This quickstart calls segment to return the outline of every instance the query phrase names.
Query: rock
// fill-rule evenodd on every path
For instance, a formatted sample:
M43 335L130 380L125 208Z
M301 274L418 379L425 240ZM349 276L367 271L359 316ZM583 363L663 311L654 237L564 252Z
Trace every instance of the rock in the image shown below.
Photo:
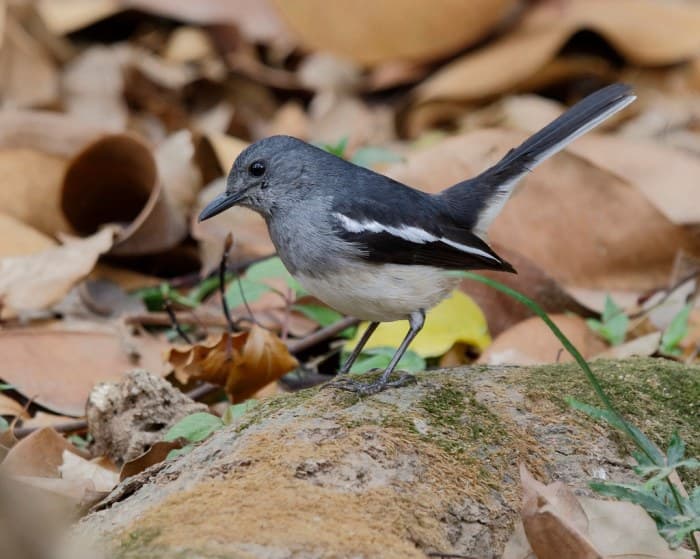
M195 402L165 380L144 370L137 369L128 373L121 381L113 383L99 383L90 393L87 404L86 413L89 431L94 441L94 455L106 455L118 464L131 460L144 453L156 442L160 441L168 429L181 418L196 412L208 411L207 406Z
M313 389L269 399L182 457L154 466L135 479L128 480L76 527L73 536L111 551L114 559L227 558L425 558L431 552L488 558L500 556L520 507L518 467L522 462L542 481L561 480L586 495L588 482L595 477L621 481L634 479L623 440L611 429L567 408L562 399L568 395L595 404L596 400L579 369L570 364L532 367L470 367L421 373L416 384L365 398L332 389ZM619 407L656 442L663 445L676 427L689 445L689 454L697 453L700 430L694 410L700 389L700 370L661 360L636 359L627 361L595 362L594 367Z

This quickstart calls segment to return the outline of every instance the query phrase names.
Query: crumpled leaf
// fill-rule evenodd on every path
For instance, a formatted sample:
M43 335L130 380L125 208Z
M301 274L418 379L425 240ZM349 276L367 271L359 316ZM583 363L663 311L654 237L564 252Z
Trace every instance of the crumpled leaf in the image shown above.
M694 555L688 550L672 550L658 533L654 522L641 507L627 502L613 502L576 496L566 485L560 482L545 485L535 480L525 467L521 464L521 481L523 488L523 502L520 521L516 526L515 531L504 550L503 559L614 559L691 559Z
M0 259L0 318L11 318L24 311L39 310L47 308L61 300L76 283L88 275L94 267L100 255L108 251L112 246L114 235L114 228L105 228L86 239L69 239L62 245L24 256L7 257Z
M173 368L175 375L179 382L185 383L194 380L201 380L223 386L233 402L240 402L250 397L260 389L298 366L298 361L289 352L286 345L274 334L254 324L250 331L233 334L225 333L210 340L193 346L172 348L168 353L167 360Z
M470 297L459 291L454 291L451 295L426 313L425 324L410 346L411 350L423 357L436 357L444 354L456 343L465 343L479 351L485 350L491 340L483 312ZM397 348L406 335L408 328L406 321L395 321L380 324L366 345L366 349L385 347ZM350 351L356 346L369 323L363 323L358 328L354 338L345 343L344 349Z
M183 448L187 442L182 439L177 439L173 441L163 441L157 442L150 447L150 449L141 455L129 461L125 462L120 471L118 480L122 481L143 471L152 465L157 464L165 460L171 451Z

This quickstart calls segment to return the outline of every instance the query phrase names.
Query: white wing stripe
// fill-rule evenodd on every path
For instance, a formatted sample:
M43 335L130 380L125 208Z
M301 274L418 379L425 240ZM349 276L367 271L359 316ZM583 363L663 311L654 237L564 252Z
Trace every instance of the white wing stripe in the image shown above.
M476 255L492 260L496 262L500 262L500 260L492 255L480 249L459 243L445 237L438 237L420 228L406 225L399 227L385 225L373 220L371 221L358 221L336 211L334 215L348 232L355 233L369 232L374 233L378 233L385 232L413 243L422 244L429 242L442 242L463 252Z

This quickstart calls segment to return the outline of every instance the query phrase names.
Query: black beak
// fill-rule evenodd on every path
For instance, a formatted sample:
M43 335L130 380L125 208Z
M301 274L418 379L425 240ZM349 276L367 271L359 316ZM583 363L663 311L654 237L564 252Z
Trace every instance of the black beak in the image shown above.
M198 218L198 221L203 221L212 217L237 204L243 197L243 192L231 194L224 192L215 198L203 209Z

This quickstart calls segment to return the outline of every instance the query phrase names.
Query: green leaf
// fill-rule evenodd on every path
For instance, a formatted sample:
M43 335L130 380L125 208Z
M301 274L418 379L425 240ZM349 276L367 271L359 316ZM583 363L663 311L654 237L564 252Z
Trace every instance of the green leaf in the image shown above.
M250 304L258 300L266 293L272 290L270 287L264 284L252 281L244 277L235 280L228 285L225 294L226 300L230 308L233 309L241 305L246 301Z
M669 447L667 453L667 464L670 466L674 466L683 459L685 452L685 443L680 437L677 431L672 434L669 444Z
M386 347L377 347L362 352L350 370L351 373L363 373L377 368L384 369L388 366L397 349ZM402 357L397 366L397 369L412 372L416 372L424 370L426 366L425 360L419 355L411 350L407 350Z
M224 425L223 421L218 417L206 412L199 412L187 416L179 421L168 430L163 439L166 441L173 441L179 438L184 438L190 442L198 442L207 438Z
M324 306L308 304L295 304L292 308L303 314L323 327L329 326L337 322L343 318L343 315L334 310ZM338 333L338 337L349 339L355 335L357 326L351 326Z
M336 144L329 144L325 143L320 145L321 148L328 152L341 158L345 158L345 154L349 140L349 136L345 136L340 139Z
M617 306L609 295L606 295L605 305L601 320L589 319L586 322L590 329L597 333L612 345L619 345L624 341L630 319L624 313L622 308Z
M0 416L0 432L9 429L10 426L8 422L4 417Z
M665 458L656 447L638 428L626 421L617 413L610 409L602 409L579 401L570 397L566 397L565 400L572 408L582 412L597 420L604 420L614 427L630 435L630 436L649 459L653 461L652 463L659 467L665 467Z
M669 518L675 516L677 512L658 499L655 494L643 486L632 484L625 484L610 482L595 481L588 484L592 489L600 494L622 500L628 501L641 506L651 515L657 518Z
M4 383L0 383L0 391L3 391L10 390L14 389L14 386L10 384Z
M247 279L253 282L263 283L267 280L272 279L282 279L290 289L291 289L298 295L302 293L306 293L304 289L295 278L292 277L282 262L279 257L272 257L253 264L247 270L245 276Z
M218 274L205 279L202 281L188 292L188 299L200 303L212 293L219 288L219 277ZM232 274L225 274L225 281L233 278Z
M189 444L179 449L174 449L169 452L165 460L170 460L182 455L186 454L190 452L194 449L194 444Z
M226 410L222 417L223 424L229 425L244 415L248 411L252 409L258 405L258 401L254 399L250 399L243 402L229 406Z
M692 305L689 303L682 308L674 317L668 327L663 333L660 346L660 352L669 355L676 355L680 353L678 346L688 333L688 323Z
M671 548L678 548L692 532L700 530L700 515L692 518L678 517L678 520L674 520L664 523L664 526L660 528L659 532L667 541Z
M371 169L376 165L382 163L391 163L403 160L401 156L384 147L372 146L367 146L357 149L350 160L353 163L360 166Z
M700 486L696 486L692 491L689 497L689 504L691 508L696 514L700 515Z

